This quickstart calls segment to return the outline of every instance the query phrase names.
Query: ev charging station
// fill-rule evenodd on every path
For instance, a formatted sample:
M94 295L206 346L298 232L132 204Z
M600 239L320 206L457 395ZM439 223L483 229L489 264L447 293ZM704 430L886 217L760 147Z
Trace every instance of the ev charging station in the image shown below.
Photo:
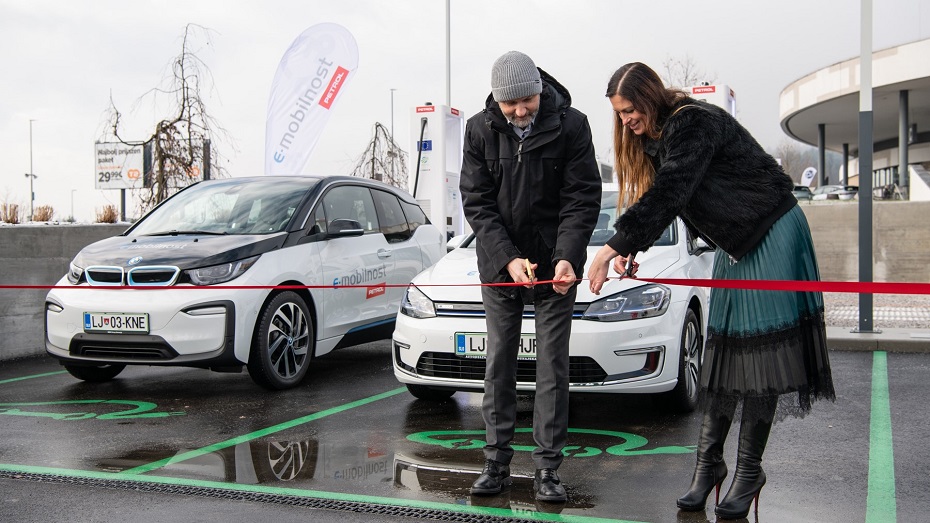
M719 84L717 85L703 85L690 87L688 90L691 97L697 100L705 101L723 108L733 116L736 117L736 104L734 91L727 84Z
M409 183L408 191L415 197L432 223L445 232L447 240L466 232L468 227L464 217L459 186L461 172L464 137L464 120L460 110L444 105L433 105L428 103L414 108L411 124L411 138L415 146L410 156Z

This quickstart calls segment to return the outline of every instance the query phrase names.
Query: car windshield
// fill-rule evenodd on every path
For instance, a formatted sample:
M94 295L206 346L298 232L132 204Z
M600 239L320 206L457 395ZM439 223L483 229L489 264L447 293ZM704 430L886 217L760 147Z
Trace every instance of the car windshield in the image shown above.
M206 234L222 235L271 234L283 231L303 198L315 183L301 178L290 180L274 179L245 181L232 179L197 184L171 197L159 207L144 217L130 232L129 236L160 235Z
M615 191L605 191L602 193L601 208L596 225L588 245L596 247L603 246L616 232L613 225L617 218L617 209L618 193ZM677 242L675 231L676 221L668 226L660 237L652 246L668 246L673 245ZM461 247L468 248L475 248L477 241L472 234L462 243Z

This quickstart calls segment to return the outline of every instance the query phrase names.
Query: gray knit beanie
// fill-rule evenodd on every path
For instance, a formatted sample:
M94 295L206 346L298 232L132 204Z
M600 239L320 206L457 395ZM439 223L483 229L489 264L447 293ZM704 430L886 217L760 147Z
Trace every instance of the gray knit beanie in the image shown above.
M510 51L496 60L492 68L491 77L491 83L493 99L497 102L513 100L523 98L541 93L542 85L539 72L532 59L527 55L517 51Z

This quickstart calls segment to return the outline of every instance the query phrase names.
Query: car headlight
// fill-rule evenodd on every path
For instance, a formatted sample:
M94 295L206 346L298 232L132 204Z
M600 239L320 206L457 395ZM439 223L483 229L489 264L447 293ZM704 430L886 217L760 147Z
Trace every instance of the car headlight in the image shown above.
M73 260L69 265L69 271L67 276L70 283L76 285L80 282L83 276L84 269L75 264Z
M409 285L406 291L401 304L400 312L406 315L416 318L428 318L436 316L434 303L414 285Z
M665 313L670 303L671 291L668 287L656 284L649 284L622 292L591 303L585 311L582 318L589 320L611 322L638 319L658 316Z
M186 272L191 282L195 285L214 285L230 281L238 277L246 271L258 260L259 256L255 256L241 260L202 268L186 270Z

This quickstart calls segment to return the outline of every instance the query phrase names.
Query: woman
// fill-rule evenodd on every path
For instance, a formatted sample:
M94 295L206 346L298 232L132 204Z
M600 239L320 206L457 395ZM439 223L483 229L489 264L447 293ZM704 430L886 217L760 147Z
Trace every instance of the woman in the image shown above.
M592 292L598 293L607 278L611 259L618 274L623 271L628 257L649 248L678 214L693 232L718 248L712 276L716 279L820 280L807 220L792 193L793 183L777 163L730 114L715 106L689 98L684 92L665 88L657 73L640 62L621 66L611 77L606 94L615 112L614 147L621 203L628 209L615 221L617 232L597 254L587 275ZM712 289L704 363L701 380L701 405L704 413L697 449L697 462L689 491L676 502L681 510L704 510L707 496L716 486L718 502L715 511L720 518L745 518L767 479L760 463L773 421L788 415L802 416L810 411L812 400L835 398L825 338L823 299L820 292L797 292ZM720 486L728 471L723 459L723 445L733 418L740 420L737 462L731 485L723 500L719 499Z

